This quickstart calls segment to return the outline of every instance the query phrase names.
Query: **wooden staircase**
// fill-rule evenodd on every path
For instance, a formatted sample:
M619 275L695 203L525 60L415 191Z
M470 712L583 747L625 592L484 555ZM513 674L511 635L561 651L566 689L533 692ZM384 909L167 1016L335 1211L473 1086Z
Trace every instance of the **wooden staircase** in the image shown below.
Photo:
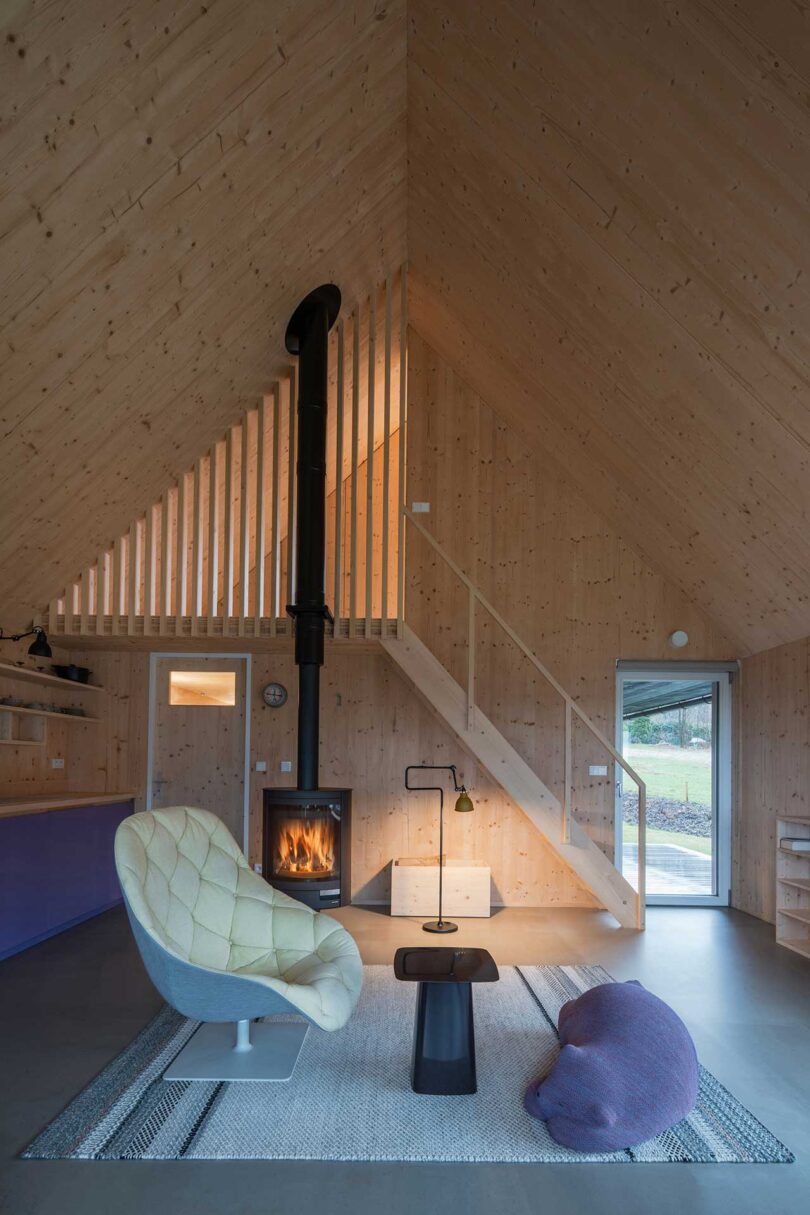
M623 927L640 927L637 893L575 820L570 824L569 841L564 841L562 828L563 806L477 706L470 726L468 721L466 693L433 654L406 625L401 638L382 639L381 644L401 672L423 700L453 732L472 757L483 766L527 816L559 855Z
M524 812L556 852L623 927L645 928L645 872L646 784L583 709L561 685L495 607L408 508L404 506L401 517L424 540L464 587L468 601L466 643L466 689L461 685L399 615L396 636L381 637L381 645L422 699L455 734L461 743ZM564 708L563 756L564 770L562 803L476 704L476 619L479 608L489 615L523 657L560 698ZM573 734L576 721L602 749L619 769L638 786L638 890L634 889L573 817Z

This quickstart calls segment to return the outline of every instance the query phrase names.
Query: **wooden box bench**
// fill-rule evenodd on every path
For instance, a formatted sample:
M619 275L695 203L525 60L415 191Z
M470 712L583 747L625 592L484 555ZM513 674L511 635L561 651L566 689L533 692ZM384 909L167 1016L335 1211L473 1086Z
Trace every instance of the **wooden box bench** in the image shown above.
M399 858L392 861L391 890L391 916L436 916L438 905L439 865L435 858ZM490 916L490 893L491 871L489 866L478 860L456 860L445 858L443 877L443 915L450 917L466 917L485 918Z

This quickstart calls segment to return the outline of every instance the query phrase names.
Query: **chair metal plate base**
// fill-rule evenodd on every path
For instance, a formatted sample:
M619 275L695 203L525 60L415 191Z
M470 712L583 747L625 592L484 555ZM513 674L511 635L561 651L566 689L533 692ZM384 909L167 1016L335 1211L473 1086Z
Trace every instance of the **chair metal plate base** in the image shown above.
M235 1023L203 1023L164 1073L164 1080L203 1081L285 1081L291 1078L309 1026L304 1022L257 1022L250 1026L250 1049L235 1050Z

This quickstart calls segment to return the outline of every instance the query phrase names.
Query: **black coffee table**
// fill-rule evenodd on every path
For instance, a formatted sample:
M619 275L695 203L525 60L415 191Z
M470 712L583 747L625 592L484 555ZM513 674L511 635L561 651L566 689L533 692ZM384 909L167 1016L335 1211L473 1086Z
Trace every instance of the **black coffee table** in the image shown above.
M472 991L472 983L498 981L498 969L491 955L485 949L467 948L418 947L397 949L394 961L394 970L397 980L418 982L412 1068L412 1087L417 1093L443 1095L466 1094L477 1092Z

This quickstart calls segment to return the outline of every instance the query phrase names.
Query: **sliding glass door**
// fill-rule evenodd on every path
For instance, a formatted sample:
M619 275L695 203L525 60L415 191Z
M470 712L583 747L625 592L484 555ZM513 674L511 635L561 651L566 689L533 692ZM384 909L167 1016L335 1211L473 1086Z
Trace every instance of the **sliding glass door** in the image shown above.
M730 881L731 716L730 705L730 667L705 664L662 663L649 666L629 662L618 664L617 703L617 733L619 749L647 786L646 845L646 887L648 903L727 905ZM636 885L638 874L638 799L635 785L626 776L617 787L616 820L616 862L630 882Z

